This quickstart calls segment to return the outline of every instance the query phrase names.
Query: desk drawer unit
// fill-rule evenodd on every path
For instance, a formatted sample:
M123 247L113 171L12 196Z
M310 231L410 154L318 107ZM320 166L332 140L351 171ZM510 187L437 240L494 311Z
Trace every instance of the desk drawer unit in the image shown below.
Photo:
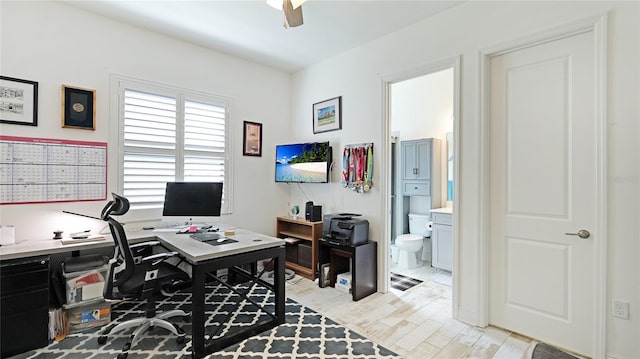
M0 339L1 357L10 356L48 345L48 317L49 295L49 256L43 256L17 260L3 261L0 265Z

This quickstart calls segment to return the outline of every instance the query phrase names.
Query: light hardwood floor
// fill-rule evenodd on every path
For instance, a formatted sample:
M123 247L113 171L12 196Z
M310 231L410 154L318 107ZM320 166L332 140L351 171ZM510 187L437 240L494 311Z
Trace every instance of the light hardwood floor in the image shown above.
M428 280L403 292L395 290L385 293L376 293L357 302L351 301L351 295L334 288L319 288L315 282L297 276L286 284L286 296L324 315L408 359L451 358L526 358L525 354L532 343L531 339L495 327L479 328L465 324L452 318L451 287L441 283Z

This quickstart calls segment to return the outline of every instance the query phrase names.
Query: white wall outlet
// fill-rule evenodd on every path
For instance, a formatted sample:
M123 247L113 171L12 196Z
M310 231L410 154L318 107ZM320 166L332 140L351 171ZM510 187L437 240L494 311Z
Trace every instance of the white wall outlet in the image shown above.
M628 320L629 318L629 304L628 302L618 301L614 301L613 306L613 316L617 318Z

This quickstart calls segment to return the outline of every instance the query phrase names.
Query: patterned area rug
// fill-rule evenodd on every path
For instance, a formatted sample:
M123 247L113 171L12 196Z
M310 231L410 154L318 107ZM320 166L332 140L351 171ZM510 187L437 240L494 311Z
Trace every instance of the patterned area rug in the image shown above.
M530 359L578 359L577 357L544 343L537 343L534 348Z
M423 282L422 280L417 279L409 277L399 274L391 272L391 288L399 290L404 291L410 288Z
M394 353L385 348L374 343L328 318L290 299L286 299L286 323L206 357L210 359L253 358L302 358L315 359L328 358L335 359L360 358L364 359L391 358L401 358ZM131 330L111 335L105 345L97 344L98 328L71 335L60 342L13 357L35 359L49 358L80 359L111 359L116 357L130 334ZM239 296L221 285L208 285L206 313L208 317L206 328L222 325L220 334L210 333L213 338L266 318L265 314L248 301L237 303ZM129 353L128 359L191 359L191 324L178 321L187 334L187 343L180 345L164 329L158 328L146 335ZM144 316L143 306L138 304L119 303L112 306L112 321ZM180 292L158 301L159 310L179 309L190 311L190 293ZM271 312L272 292L260 286L254 286L248 296L259 303L266 303ZM220 324L229 311L234 311L231 324ZM248 287L240 285L235 288L245 291Z

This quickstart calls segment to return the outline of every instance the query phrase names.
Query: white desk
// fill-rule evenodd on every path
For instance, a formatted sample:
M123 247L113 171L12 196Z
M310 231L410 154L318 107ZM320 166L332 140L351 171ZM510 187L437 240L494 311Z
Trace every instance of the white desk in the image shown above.
M215 246L192 239L189 234L178 234L174 232L143 230L126 233L128 240L132 243L150 240L158 240L166 247L179 252L191 263L255 250L280 246L284 246L285 240L238 228L235 235L228 237L239 242ZM24 241L10 245L0 246L0 260L6 260L82 250L109 247L113 247L114 243L110 235L105 235L106 240L68 244L64 244L59 240L48 240Z
M285 308L284 285L285 257L285 241L281 239L241 229L235 229L236 234L227 237L238 241L214 246L191 238L189 234L180 234L162 231L145 230L127 233L127 237L130 242L137 242L149 240L158 240L164 246L170 250L176 251L192 265L192 346L193 358L199 358L245 339L263 331L284 323ZM267 259L274 259L274 283L270 288L274 293L275 298L274 313L270 315L270 320L260 322L238 333L205 342L205 321L204 314L205 284L208 273L226 268L243 275L244 271L236 266L255 263ZM110 235L105 241L77 243L64 245L58 240L35 241L18 243L13 245L0 247L0 260L6 260L104 247L115 246Z
M109 247L113 247L114 244L110 236L106 236L106 239L101 241L76 243L72 244L64 244L59 240L53 240L25 241L10 245L4 245L0 247L0 260L6 260L44 255L96 248Z
M238 241L233 243L226 243L214 246L207 243L198 241L190 237L190 234L178 234L171 232L141 231L131 234L127 233L128 240L153 239L157 239L167 248L179 252L186 260L192 264L202 261L268 248L284 246L285 242L283 239L277 238L238 228L234 230L236 235L228 236L228 238Z

